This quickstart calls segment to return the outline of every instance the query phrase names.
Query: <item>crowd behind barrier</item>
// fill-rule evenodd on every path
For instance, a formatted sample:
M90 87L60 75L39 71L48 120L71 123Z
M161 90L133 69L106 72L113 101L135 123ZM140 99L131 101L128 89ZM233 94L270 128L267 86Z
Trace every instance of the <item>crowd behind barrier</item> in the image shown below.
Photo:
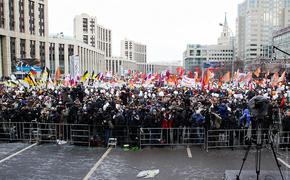
M54 89L33 89L14 87L2 87L0 94L0 139L23 140L40 140L44 142L51 142L57 140L69 141L75 144L82 143L97 146L106 146L110 137L117 137L119 144L130 144L138 146L155 145L187 145L206 144L206 148L217 147L235 147L244 145L247 131L255 126L255 119L251 114L247 104L253 96L266 94L270 101L267 117L263 119L263 128L269 128L271 124L277 125L277 130L281 132L281 142L288 142L289 133L283 133L290 131L290 125L289 96L290 92L287 85L282 89L276 89L258 87L252 90L234 89L230 91L226 89L215 89L203 91L189 88L173 87L152 87L148 88L142 87L129 88L128 86L112 87L92 87L79 85L75 87L58 87Z

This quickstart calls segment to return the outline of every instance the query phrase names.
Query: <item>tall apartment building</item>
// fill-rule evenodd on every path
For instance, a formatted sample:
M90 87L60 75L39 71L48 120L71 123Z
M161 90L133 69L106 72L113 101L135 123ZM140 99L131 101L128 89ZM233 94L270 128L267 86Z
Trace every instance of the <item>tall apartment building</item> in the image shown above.
M248 64L259 58L271 58L272 33L276 31L281 28L289 25L290 21L289 17L290 13L289 4L289 0L245 0L244 2L238 5L237 30L236 34L237 36L237 57L242 60L246 61L246 64Z
M126 58L130 60L132 60L138 63L146 63L147 61L147 49L146 45L144 45L140 43L134 42L135 41L125 39L121 41L121 56Z
M35 59L39 60L42 66L49 63L48 59L49 54L48 53L49 47L47 42L48 34L48 0L0 0L0 68L0 76L7 76L16 71L16 65L20 63L24 59Z
M77 15L74 19L74 37L78 40L96 48L102 51L104 51L106 57L111 57L112 55L112 37L111 30L104 27L98 24L97 23L97 18L93 16L89 16L88 14L80 14L82 15Z

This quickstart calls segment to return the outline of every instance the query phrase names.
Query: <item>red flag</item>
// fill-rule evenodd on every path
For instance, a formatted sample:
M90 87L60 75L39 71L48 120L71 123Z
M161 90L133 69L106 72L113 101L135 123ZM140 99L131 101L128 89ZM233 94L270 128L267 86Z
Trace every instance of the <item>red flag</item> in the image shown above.
M204 90L204 87L209 84L211 74L210 70L206 70L204 76L202 84L202 90Z
M229 82L230 82L230 72L229 71L223 76L222 81L226 83Z
M61 76L61 72L60 67L58 67L55 73L55 77L54 78L55 82L59 80Z
M188 71L188 73L187 73L189 77L189 78L193 78L193 74L192 71Z
M180 74L181 70L181 67L177 67L176 70L176 74Z
M285 104L285 96L283 96L281 102L280 101L280 106L279 106L281 110L284 106Z
M185 71L186 70L182 68L180 72L179 76L183 76L183 75Z
M168 79L170 77L170 73L168 69L166 72L166 78Z

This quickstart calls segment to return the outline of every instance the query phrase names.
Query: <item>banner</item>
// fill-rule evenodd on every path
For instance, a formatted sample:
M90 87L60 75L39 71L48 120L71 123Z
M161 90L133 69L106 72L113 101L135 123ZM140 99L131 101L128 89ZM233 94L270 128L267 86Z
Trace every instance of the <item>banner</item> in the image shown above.
M70 74L72 79L77 80L77 76L81 75L80 74L80 60L79 56L75 55L76 56L70 56Z
M181 85L187 87L191 88L195 86L195 79L186 77L187 76L184 76L181 82Z
M16 66L16 70L19 71L28 73L31 69L36 72L41 72L41 68L37 66L32 66L34 67L30 66L21 66L23 67L19 66Z

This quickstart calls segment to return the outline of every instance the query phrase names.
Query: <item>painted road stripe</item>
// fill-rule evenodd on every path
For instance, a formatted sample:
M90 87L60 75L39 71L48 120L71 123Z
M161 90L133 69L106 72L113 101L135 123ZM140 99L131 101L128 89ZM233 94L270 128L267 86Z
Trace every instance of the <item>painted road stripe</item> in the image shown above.
M36 143L35 143L31 145L13 154L1 160L0 159L0 163L2 163L10 159L15 156L16 156L25 151L35 146L36 145L38 144Z
M290 165L286 163L286 162L279 158L277 158L278 160L279 161L289 169L290 169Z
M112 147L110 147L102 156L96 163L89 172L83 179L84 180L88 180L94 172L102 162L108 155L112 149Z
M192 158L192 154L190 149L191 148L187 147L187 153L189 158Z

